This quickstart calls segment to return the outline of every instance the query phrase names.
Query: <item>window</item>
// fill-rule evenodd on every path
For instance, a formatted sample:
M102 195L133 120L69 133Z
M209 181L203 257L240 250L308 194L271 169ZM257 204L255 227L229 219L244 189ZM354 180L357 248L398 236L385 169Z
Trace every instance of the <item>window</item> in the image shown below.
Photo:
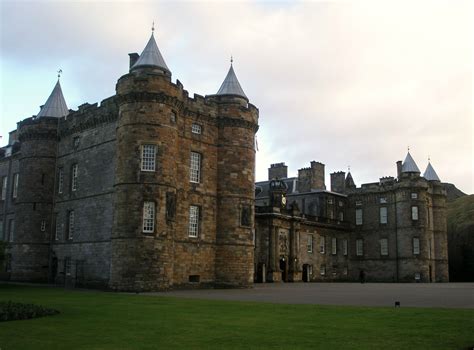
M54 239L56 240L60 240L59 239L61 228L61 226L59 218L59 214L57 212L55 215L55 235Z
M141 155L142 153L141 162L141 170L144 171L151 171L151 172L155 171L156 149L156 145L146 144L142 146L142 150Z
M343 207L343 202L341 201L339 201L339 207Z
M331 246L332 250L332 254L335 255L337 254L337 238L333 237L332 239Z
M380 204L386 204L387 202L387 201L386 197L380 197Z
M333 199L331 198L330 197L327 201L328 204L332 205L333 203Z
M190 182L197 183L201 182L200 181L201 158L201 154L196 152L191 152L190 169Z
M64 175L63 168L59 168L58 171L58 192L59 194L63 193Z
M64 261L64 272L66 276L70 276L71 274L71 268L72 264L71 259L70 257L66 257Z
M73 138L73 148L76 150L79 146L80 141L80 137L78 136L77 136Z
M325 265L321 265L320 268L320 274L321 276L325 276L326 272L326 268Z
M9 242L13 242L14 240L14 219L10 219L9 221L8 232L8 240Z
M345 239L343 241L343 255L346 256L348 255L348 241L349 240Z
M420 253L420 243L419 238L413 238L413 254L415 255L419 255Z
M346 265L343 269L343 275L347 276L348 274L348 268Z
M330 219L334 219L334 213L333 209L330 209L329 212L329 217Z
M41 224L40 228L41 232L44 232L46 229L46 220L43 219L41 222Z
M3 222L4 221L0 220L0 240L5 240L4 235L3 226Z
M355 200L355 205L358 206L362 206L362 201L358 200L356 202Z
M418 194L416 192L412 192L411 195L411 199L418 199Z
M143 232L148 233L153 233L154 231L155 219L155 202L144 202L143 209Z
M313 251L313 235L308 235L307 246L307 251L308 253L312 253Z
M72 176L71 179L71 190L76 192L77 188L78 168L78 166L77 164L73 164L71 168L71 172Z
M361 239L357 239L356 242L356 255L359 256L363 256L363 240Z
M240 225L242 226L249 227L251 226L251 208L249 205L245 205L241 207L240 221Z
M362 225L363 221L363 210L361 209L356 209L356 225Z
M333 266L332 270L332 274L333 276L337 276L337 266Z
M200 124L194 123L193 122L191 130L193 132L191 133L197 134L201 134L202 132L202 128Z
M416 206L412 206L411 208L411 212L412 220L414 220L414 221L418 220L419 216L418 215L418 207Z
M75 227L75 215L73 210L70 210L68 216L68 239L71 240L73 239Z
M387 256L388 254L388 240L387 238L384 238L380 239L380 254L383 256Z
M6 176L2 178L2 185L1 200L5 200L6 199L7 187L7 178Z
M322 236L320 238L320 253L323 254L325 253L325 238L326 237Z
M387 224L387 207L380 207L379 211L380 213L380 223L383 224Z
M199 226L199 207L197 206L192 205L191 207L190 205L189 222L189 227L188 231L189 237L194 237L194 238L198 236Z
M12 196L15 200L17 198L18 192L19 175L20 174L16 173L13 178L13 189Z
M339 212L339 221L344 221L344 216L343 212Z
M172 123L176 123L176 114L175 112L171 112L170 117L171 124Z

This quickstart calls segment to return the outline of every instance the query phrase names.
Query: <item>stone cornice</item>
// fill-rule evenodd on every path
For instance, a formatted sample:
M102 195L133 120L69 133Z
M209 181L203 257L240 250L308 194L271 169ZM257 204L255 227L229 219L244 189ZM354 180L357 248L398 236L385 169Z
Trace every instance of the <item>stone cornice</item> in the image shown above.
M118 118L118 112L116 113L109 113L88 117L84 116L82 121L80 116L77 124L69 126L63 125L60 128L60 137L68 136L76 133L80 133L86 130L95 128L103 124L115 122ZM67 123L66 121L62 123Z

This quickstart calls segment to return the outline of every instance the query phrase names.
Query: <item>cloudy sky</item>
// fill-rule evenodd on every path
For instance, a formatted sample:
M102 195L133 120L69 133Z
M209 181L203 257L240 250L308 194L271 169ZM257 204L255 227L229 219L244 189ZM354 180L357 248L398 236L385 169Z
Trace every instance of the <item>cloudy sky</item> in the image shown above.
M128 52L141 52L149 37L151 24L155 20L157 42L174 79L179 79L191 94L210 95L217 91L228 70L230 56L234 55L234 68L244 90L252 103L260 109L260 129L258 133L257 180L266 180L269 163L286 162L291 176L314 160L326 163L326 173L350 168L357 185L376 181L383 176L396 176L395 161L404 159L408 146L420 169L424 171L429 156L442 181L451 182L467 193L474 193L473 158L473 6L470 1L380 1L204 2L104 2L100 1L50 2L40 0L32 2L19 1L11 2L1 1L0 130L3 145L19 120L38 113L54 86L58 68L63 70L61 82L68 107L73 109L85 102L94 103L113 95L117 79L128 71Z

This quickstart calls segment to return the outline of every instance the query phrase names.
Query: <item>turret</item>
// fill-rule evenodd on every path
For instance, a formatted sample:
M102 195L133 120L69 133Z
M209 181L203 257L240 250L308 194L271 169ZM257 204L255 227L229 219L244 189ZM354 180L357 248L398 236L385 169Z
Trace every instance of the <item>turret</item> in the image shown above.
M116 89L119 106L119 117L117 127L117 156L115 176L115 208L113 230L111 237L112 243L110 287L114 289L138 291L165 289L172 285L173 271L173 256L171 240L174 234L177 180L178 138L178 127L176 122L179 117L179 111L175 101L183 95L182 89L170 81L171 73L165 63L152 34L143 52L130 69L130 73L119 78Z
M217 183L217 206L218 207L216 241L216 283L221 285L238 286L250 286L253 281L254 252L253 247L254 222L255 142L255 134L258 128L258 109L250 104L235 74L231 59L231 65L227 75L216 95L208 97L218 105L218 136Z
M13 179L16 189L13 194L15 205L15 233L11 247L13 258L11 280L22 280L46 282L48 278L49 254L48 244L50 243L52 230L52 216L57 148L57 134L59 118L68 115L68 110L62 92L59 78L53 91L36 117L26 119L18 123L18 136L21 143L21 155L19 159L19 170Z

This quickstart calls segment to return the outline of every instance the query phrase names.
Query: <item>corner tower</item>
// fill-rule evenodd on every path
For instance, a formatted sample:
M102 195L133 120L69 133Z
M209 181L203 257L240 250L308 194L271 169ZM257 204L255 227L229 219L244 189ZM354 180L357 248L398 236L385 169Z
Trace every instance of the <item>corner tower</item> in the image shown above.
M57 131L60 118L66 116L69 112L63 96L59 78L50 96L36 117L26 119L18 123L19 140L21 144L21 153L18 171L13 178L13 198L15 209L15 234L11 242L12 264L11 280L22 280L46 282L48 278L49 252L53 223L52 215L57 151Z
M119 79L116 86L116 90L119 107L119 115L117 127L117 156L115 176L115 210L112 236L110 287L119 290L140 291L166 289L172 285L173 275L173 262L172 239L174 228L173 223L167 220L167 197L175 196L177 185L178 129L175 118L183 94L182 87L171 83L171 74L159 50L152 32L147 45L137 60L131 65L130 72Z
M254 258L253 240L254 234L254 213L255 153L255 134L258 128L258 109L250 104L236 76L231 59L231 64L228 73L216 95L209 98L217 104L218 113L217 202L218 213L217 220L215 269L216 273L216 285L249 287L253 282Z

